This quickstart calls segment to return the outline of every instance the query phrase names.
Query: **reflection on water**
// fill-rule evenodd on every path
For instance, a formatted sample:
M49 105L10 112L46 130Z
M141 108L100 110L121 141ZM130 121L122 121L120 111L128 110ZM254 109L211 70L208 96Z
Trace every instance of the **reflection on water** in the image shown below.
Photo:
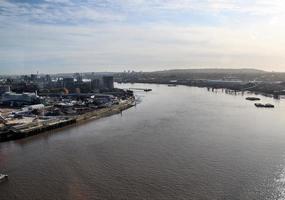
M285 165L283 164L284 165L280 165L279 170L281 171L277 171L276 176L276 178L274 180L273 186L275 190L274 194L273 192L274 198L274 199L279 200L285 200Z
M268 200L285 199L285 136L284 132L285 116L285 104L283 100L275 100L271 98L260 96L262 102L275 104L276 109L257 109L253 103L245 100L246 94L234 93L227 90L210 90L183 86L169 87L162 85L138 84L132 85L119 83L119 87L129 88L133 87L152 88L152 92L136 92L138 102L137 106L125 111L121 114L86 123L20 140L0 144L0 172L9 173L9 181L0 184L0 200L27 199L160 199L219 199Z

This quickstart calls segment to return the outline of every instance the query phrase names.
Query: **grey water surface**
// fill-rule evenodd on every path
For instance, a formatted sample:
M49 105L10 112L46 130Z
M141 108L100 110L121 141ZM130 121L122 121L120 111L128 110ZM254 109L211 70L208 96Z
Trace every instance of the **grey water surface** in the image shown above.
M120 114L55 131L15 141L0 143L0 173L6 173L10 176L8 181L0 183L0 200L27 200L72 199L76 200L95 199L105 200L114 199L155 199L167 200L174 199L184 199L213 200L217 199L266 200L285 199L285 101L261 96L262 102L275 104L275 109L257 109L252 102L244 100L247 95L235 94L227 94L222 91L209 91L205 88L185 87L187 86L169 87L162 85L138 84L118 84L118 87L153 88L152 92L136 92L139 103L134 107Z

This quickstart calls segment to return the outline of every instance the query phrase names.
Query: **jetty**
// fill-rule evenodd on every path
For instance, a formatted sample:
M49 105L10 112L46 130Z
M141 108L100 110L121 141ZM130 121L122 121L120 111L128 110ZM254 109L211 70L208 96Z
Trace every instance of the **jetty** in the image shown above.
M138 90L147 92L152 91L152 89L146 88L129 88L129 90Z

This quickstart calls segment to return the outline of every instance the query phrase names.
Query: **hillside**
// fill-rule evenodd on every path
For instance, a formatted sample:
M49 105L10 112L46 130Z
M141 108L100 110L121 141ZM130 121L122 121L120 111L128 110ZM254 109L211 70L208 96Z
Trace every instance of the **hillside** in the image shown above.
M164 74L184 74L195 73L220 74L259 74L268 73L268 72L261 70L248 68L236 69L215 68L214 68L206 68L202 69L175 69L171 70L157 71L151 73Z

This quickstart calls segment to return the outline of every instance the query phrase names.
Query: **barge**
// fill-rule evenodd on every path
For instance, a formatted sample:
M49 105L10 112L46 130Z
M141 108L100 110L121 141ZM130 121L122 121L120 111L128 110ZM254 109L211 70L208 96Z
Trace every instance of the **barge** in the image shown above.
M247 97L246 100L251 101L260 101L262 99L255 97Z
M259 108L274 108L275 106L271 104L267 104L255 103L255 106Z

